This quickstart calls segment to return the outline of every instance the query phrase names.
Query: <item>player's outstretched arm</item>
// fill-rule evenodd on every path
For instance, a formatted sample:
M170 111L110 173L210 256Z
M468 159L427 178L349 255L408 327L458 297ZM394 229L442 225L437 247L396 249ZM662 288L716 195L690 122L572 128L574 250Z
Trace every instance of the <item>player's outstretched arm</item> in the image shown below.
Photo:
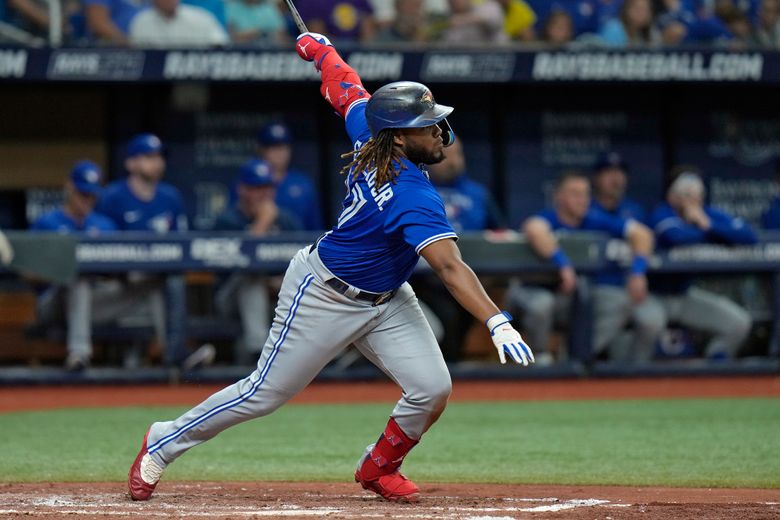
M347 64L340 56L330 42L323 34L308 32L300 35L296 42L296 51L304 60L314 62L315 68L320 71L322 84L320 90L325 100L329 102L340 116L345 118L353 103L360 100L368 100L370 96L363 86L360 78L356 71Z
M463 262L458 248L453 240L446 239L433 242L419 252L440 278L454 298L469 312L488 326L502 365L506 360L507 353L517 362L524 365L534 362L534 357L531 349L511 324L511 317L506 311L501 312L485 291L480 281L468 265Z

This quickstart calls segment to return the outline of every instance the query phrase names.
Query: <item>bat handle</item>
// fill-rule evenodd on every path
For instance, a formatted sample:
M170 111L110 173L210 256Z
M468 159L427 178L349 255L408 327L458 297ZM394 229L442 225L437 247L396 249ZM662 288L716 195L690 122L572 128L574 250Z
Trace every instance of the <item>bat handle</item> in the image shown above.
M296 25L301 34L309 31L294 4L292 0L285 0L286 3Z

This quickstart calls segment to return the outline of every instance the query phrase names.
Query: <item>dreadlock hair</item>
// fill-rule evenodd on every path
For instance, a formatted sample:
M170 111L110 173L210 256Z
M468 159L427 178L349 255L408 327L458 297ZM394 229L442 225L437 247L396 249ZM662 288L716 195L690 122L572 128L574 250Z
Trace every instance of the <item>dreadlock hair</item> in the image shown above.
M389 182L395 183L395 179L406 166L400 161L403 156L401 149L394 143L394 129L387 128L380 131L376 137L372 137L358 150L353 151L340 155L345 159L352 158L351 162L340 171L346 174L352 171L353 179L357 178L362 172L376 168L375 183L377 189Z

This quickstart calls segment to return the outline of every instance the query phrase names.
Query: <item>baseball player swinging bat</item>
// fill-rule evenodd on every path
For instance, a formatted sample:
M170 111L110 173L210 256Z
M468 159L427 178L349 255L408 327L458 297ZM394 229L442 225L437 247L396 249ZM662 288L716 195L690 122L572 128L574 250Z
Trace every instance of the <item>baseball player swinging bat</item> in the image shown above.
M309 31L305 24L299 13L292 0L285 0L286 3L290 11L294 21L300 33L305 33Z
M167 466L184 453L236 424L271 414L310 383L322 368L351 344L401 386L402 392L378 440L366 447L355 468L354 481L389 501L413 502L419 498L420 488L399 471L404 459L443 412L453 386L444 359L408 281L420 257L424 258L462 305L486 326L502 364L508 357L525 366L534 363L533 352L511 324L512 317L490 299L473 271L463 262L454 240L458 238L447 219L444 204L422 166L443 161L445 147L455 139L447 120L454 108L436 103L428 86L413 82L394 82L368 93L356 71L345 62L324 35L306 31L297 38L296 53L314 66L321 76L320 93L343 120L352 145L351 162L344 167L346 192L338 224L314 243L298 251L285 272L272 326L255 369L249 376L216 393L175 419L151 424L128 474L128 489L133 500L149 500ZM339 434L331 424L318 426L324 433ZM300 28L305 29L290 0L286 0Z

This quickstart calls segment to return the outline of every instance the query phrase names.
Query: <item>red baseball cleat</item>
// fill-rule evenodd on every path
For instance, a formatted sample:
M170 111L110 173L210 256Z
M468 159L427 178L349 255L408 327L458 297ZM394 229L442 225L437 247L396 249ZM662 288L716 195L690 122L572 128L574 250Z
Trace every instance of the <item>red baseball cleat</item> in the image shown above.
M133 500L142 501L148 500L151 496L161 476L164 469L157 464L147 452L147 441L149 430L144 437L141 449L131 467L128 474L128 486L130 495Z
M371 481L366 481L362 479L359 470L355 474L355 481L361 484L364 489L375 492L384 498L389 501L410 502L417 502L419 498L419 487L397 470L395 472L385 475Z

